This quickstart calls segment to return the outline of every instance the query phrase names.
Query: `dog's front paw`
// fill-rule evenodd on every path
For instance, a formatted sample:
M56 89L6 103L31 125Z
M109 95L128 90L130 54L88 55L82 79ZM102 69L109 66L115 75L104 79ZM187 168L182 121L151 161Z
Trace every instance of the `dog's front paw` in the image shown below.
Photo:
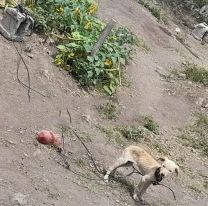
M108 183L109 181L109 175L107 173L104 177L104 182Z
M133 199L138 202L139 200L140 202L140 199L137 194L138 193L134 193L133 195Z
M145 201L140 197L139 197L137 193L134 193L133 195L133 199L137 202L141 202L143 204Z

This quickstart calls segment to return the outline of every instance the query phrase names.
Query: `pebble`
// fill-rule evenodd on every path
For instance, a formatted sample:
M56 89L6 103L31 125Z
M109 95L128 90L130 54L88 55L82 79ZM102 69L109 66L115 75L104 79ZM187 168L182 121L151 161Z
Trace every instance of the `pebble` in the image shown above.
M41 152L38 148L33 154L34 158L35 157L41 154Z
M12 199L12 206L26 206L28 201L27 201L26 197L27 196L21 193L15 193Z
M186 79L186 74L182 73L178 73L180 74L178 76L183 79Z
M29 53L27 53L27 55L29 58L33 59L33 55Z
M199 97L196 103L197 105L202 106L202 104L204 100L204 99L200 97L200 99Z

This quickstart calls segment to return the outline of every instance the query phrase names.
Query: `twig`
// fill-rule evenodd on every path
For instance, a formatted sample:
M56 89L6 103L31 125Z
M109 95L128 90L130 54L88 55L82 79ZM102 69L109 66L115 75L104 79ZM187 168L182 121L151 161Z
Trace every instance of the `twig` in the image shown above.
M70 112L69 111L67 107L67 111L70 121L71 124L72 122L72 120Z
M90 151L87 147L83 141L75 131L70 127L69 128L72 132L78 139L81 143L87 152L88 157L89 157L93 164L95 169L98 173L103 174L103 171L100 171L95 162L94 157L93 159L92 155ZM69 116L71 122L71 116L67 108L67 112Z
M174 199L175 200L176 200L176 196L174 191L169 187L161 183L157 183L157 185L160 185L167 188L172 192Z
M208 176L206 175L200 174L200 176L204 178L208 178Z
M31 98L30 94L31 88L30 75L28 67L23 58L21 54L17 48L14 42L13 41L14 48L15 46L16 51L18 54L20 58L19 63L18 61L17 75L19 74L19 70L21 59L22 61L25 66L27 72L28 80L28 87L27 85L28 89L28 93L27 93L29 101L30 103L30 98ZM21 51L22 53L22 48Z
M92 156L91 152L90 151L82 140L76 132L70 127L70 129L72 132L79 140L84 147L87 152L88 157L89 157L93 164L95 169L98 173L103 174L103 172L99 170L97 166L93 157Z
M117 66L119 78L119 83L121 87L122 84L121 75L120 62L120 58L118 56L118 66Z
M67 36L68 37L63 37L56 34L52 32L51 35L52 35L60 39L65 40L79 41L85 41L82 39L77 39Z
M67 160L67 158L65 154L59 152L60 158L61 156L63 160L65 165L64 167L71 172L76 175L89 180L97 180L99 179L91 178L87 177L71 169L70 165ZM60 161L59 163L58 161L57 163L61 165Z
M61 128L62 136L61 134L62 138L62 149L65 155L65 147L64 134L63 125Z
M32 91L44 97L48 97L47 96L36 90L32 88L31 88L30 84L29 86L22 82L19 77L19 72L21 60L23 60L23 61L26 66L27 71L29 72L29 71L27 65L25 63L21 54L14 43L13 41L13 44L17 52L17 53L19 56L20 57L18 62L17 65L17 70L16 75L17 73L17 79L20 84L24 87L28 89L28 91L29 95L31 90ZM29 75L29 74L28 72L28 77ZM21 51L22 53L22 50Z

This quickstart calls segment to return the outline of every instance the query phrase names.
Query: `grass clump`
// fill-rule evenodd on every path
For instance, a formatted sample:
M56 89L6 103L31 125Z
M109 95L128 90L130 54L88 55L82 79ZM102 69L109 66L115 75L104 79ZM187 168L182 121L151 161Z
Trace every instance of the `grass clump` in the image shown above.
M194 0L194 3L201 8L203 6L208 4L208 0Z
M110 128L105 128L101 126L96 127L101 131L106 134L106 138L107 137L109 142L113 142L115 144L123 147L129 144L129 140L131 142L140 142L141 140L145 140L143 139L148 136L149 132L146 128L137 126L132 126L134 125L128 126L124 125L122 126L118 126Z
M130 140L132 141L137 142L141 139L142 139L147 135L147 131L146 129L142 127L132 126L121 126L116 129L119 131L120 131L124 138L128 139L126 140Z
M180 136L181 140L182 140L184 145L189 146L201 152L202 152L202 154L208 157L208 115L206 114L198 114L195 122L187 128L186 132Z
M58 52L55 59L55 64L69 71L79 82L83 86L95 86L103 89L107 94L111 95L115 93L116 89L122 82L121 69L127 64L131 57L134 50L134 45L138 45L147 49L146 44L139 45L138 38L131 32L127 28L121 27L114 29L109 36L98 52L95 56L91 56L91 52L93 47L98 40L100 35L106 24L99 19L96 15L98 8L98 4L93 0L76 0L78 1L70 0L52 0L48 1L44 0L38 0L36 5L32 9L37 23L35 28L37 29L45 34L54 38L57 43Z
M167 19L164 15L160 7L157 6L153 4L154 3L148 0L137 0L139 4L140 4L150 11L154 17L155 17L160 21L164 21L162 22L167 23Z
M190 80L194 82L203 84L204 86L208 86L208 69L197 65L192 63L187 63L185 67L185 71L184 72L186 76L186 79Z
M111 101L110 102L106 102L108 103L102 105L97 108L99 113L101 116L110 120L116 119L120 113L120 109L119 106Z
M154 120L151 116L145 116L144 119L144 127L150 131L156 134L159 134L159 124L155 121Z

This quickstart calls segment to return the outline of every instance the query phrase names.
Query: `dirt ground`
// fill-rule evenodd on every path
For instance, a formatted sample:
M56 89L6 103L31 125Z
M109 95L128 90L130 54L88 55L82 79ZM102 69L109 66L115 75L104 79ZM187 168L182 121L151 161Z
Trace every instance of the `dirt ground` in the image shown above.
M61 134L61 126L70 125L86 138L86 143L98 163L106 167L117 157L122 147L109 143L105 133L101 132L98 126L106 127L123 124L129 125L133 123L139 114L149 114L160 124L160 135L153 136L168 153L168 156L177 162L181 168L179 178L174 177L164 180L165 184L170 186L175 192L177 200L173 199L172 193L166 188L159 186L151 186L144 197L149 205L208 206L208 190L203 186L208 180L208 160L200 155L197 151L184 147L177 141L178 129L188 125L193 117L193 112L200 110L195 102L200 97L204 98L208 96L208 89L188 83L188 92L186 84L175 81L171 83L162 80L158 72L165 73L172 68L181 68L181 63L188 60L201 64L208 64L208 45L203 46L187 33L186 41L190 47L201 59L195 57L181 44L173 37L164 32L155 18L145 9L133 0L100 0L99 16L106 21L113 17L119 25L126 26L139 36L143 38L150 48L150 52L145 52L138 49L133 59L127 67L127 77L132 83L130 87L119 88L113 99L117 101L122 109L117 121L103 120L97 111L95 107L106 102L111 98L96 92L87 92L80 88L75 80L66 72L61 70L53 65L53 58L46 52L52 50L49 46L41 44L42 39L35 34L25 42L21 49L24 50L25 46L31 46L32 50L30 57L23 50L22 54L30 70L32 88L41 92L44 96L31 91L31 101L28 103L27 89L18 83L16 74L18 58L14 45L0 36L0 52L1 56L0 67L0 160L0 206L16 205L39 206L47 205L62 206L78 206L87 205L92 206L141 205L132 200L130 193L122 184L112 181L107 185L92 172L93 168L90 163L85 150L76 137L66 132L65 137L65 149L70 152L69 157L69 162L74 171L94 180L89 180L68 170L63 167L63 160L54 149L39 144L36 140L36 133L44 128ZM21 62L19 78L24 82L28 82L25 68ZM173 34L177 25L170 21L169 29ZM130 180L135 184L139 181L139 176L134 175ZM72 120L70 124L66 109L70 112ZM161 155L158 151L153 149L152 153ZM127 171L123 169L121 173L126 175ZM144 141L142 146L147 146Z

